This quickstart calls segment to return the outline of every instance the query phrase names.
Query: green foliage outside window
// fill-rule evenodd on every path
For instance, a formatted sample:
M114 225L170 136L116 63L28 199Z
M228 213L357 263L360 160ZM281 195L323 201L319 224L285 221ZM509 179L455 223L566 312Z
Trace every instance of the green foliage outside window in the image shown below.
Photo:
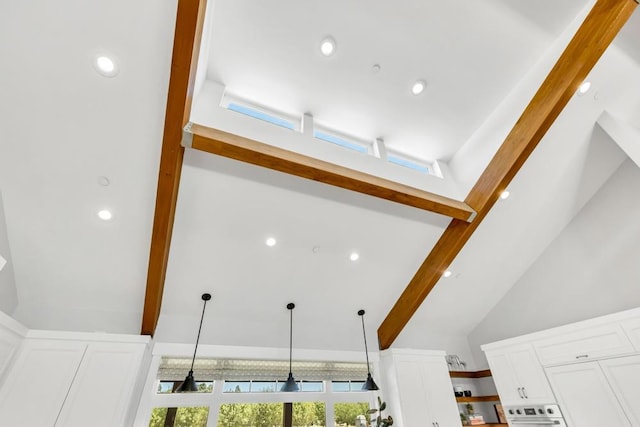
M175 420L172 426L175 427L206 427L208 417L209 409L208 407L183 407L179 408L154 408L153 410L149 427L165 427L165 423L167 416L171 417L173 416L172 412L175 413Z
M369 404L365 402L360 402L356 403L336 403L334 407L335 421L336 425L343 426L355 426L355 421L357 416L364 415L368 417L369 409Z

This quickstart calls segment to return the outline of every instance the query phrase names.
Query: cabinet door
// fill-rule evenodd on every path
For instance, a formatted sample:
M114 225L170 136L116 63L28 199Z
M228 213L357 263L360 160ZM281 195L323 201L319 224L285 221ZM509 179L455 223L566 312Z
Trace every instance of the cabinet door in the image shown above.
M87 350L55 427L81 427L88 426L97 427L101 426L108 427L125 425L125 419L128 410L134 399L132 394L139 371L145 348L145 344L135 343L90 343Z
M424 404L426 404L431 418L441 427L457 426L461 426L461 422L457 405L452 389L452 385L445 358L434 358L424 361L422 368L423 382L425 386L425 397ZM424 424L410 424L411 426Z
M86 347L84 343L68 342L53 340L31 340L27 339L24 343L8 376L0 392L0 424L4 426L53 426L55 423L81 361Z
M569 332L534 342L540 362L544 366L572 363L606 357L634 353L634 348L621 326L616 323Z
M507 352L504 350L495 350L493 351L487 351L486 355L496 387L502 403L505 405L514 405L522 403L522 394L519 393L520 386L514 370L512 369Z
M532 346L527 345L525 346L517 347L509 351L508 355L512 370L513 370L521 388L521 393L524 398L523 401L527 403L546 404L555 402L554 396L543 369L539 362Z
M421 426L430 427L438 423L442 427L462 427L446 363L443 357L429 357L419 357L399 358L395 361L403 423L405 427ZM393 409L388 412L393 415Z
M561 409L569 426L588 427L600 427L604 426L627 427L632 426L623 411L607 381L606 377L597 362L590 362L546 368L546 372Z
M631 422L632 426L640 426L640 355L630 356L601 361L600 365L604 372L617 398Z
M403 424L407 427L421 425L431 426L436 421L426 407L424 376L422 370L422 363L417 361L402 361L397 363L396 368L398 382ZM390 409L389 413L393 413ZM449 391L452 388L448 387Z

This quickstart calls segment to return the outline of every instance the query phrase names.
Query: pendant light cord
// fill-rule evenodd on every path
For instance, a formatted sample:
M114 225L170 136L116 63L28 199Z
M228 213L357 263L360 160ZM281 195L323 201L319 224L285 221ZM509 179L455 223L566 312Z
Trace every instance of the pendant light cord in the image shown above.
M368 355L367 343L366 336L365 328L364 323L364 315L365 314L361 315L362 324L364 340L365 348L365 350L367 365L368 374L370 374L369 362Z
M293 309L290 309L290 374L292 371L292 317Z
M193 370L197 350L203 321L204 316L206 307L207 300L204 300L203 309L202 313L198 332L197 337L195 348L190 371L192 372Z

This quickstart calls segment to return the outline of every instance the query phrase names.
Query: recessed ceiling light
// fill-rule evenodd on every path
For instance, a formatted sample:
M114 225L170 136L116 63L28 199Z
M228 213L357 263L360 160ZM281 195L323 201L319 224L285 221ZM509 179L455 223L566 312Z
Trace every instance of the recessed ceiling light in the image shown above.
M266 239L266 245L271 247L275 246L277 242L275 238L271 237L270 237Z
M354 253L351 253L349 258L351 259L349 260L355 261L359 259L359 254L357 252L353 252Z
M335 40L331 37L326 37L321 43L320 47L321 53L325 56L329 57L330 56L334 53L336 48L336 44Z
M111 220L113 216L111 212L110 211L105 209L106 210L100 210L98 213L98 217L103 220L106 221Z
M504 200L505 199L506 199L510 196L510 192L508 190L504 190L500 195L500 198Z
M444 277L447 278L451 276L452 274L453 273L449 270L446 270L443 274Z
M413 95L418 95L422 93L426 87L426 82L423 80L417 80L413 85L411 89Z
M99 54L94 59L94 66L97 72L102 75L106 77L113 77L118 74L118 67L116 62L114 58L110 56L103 54Z
M585 81L579 86L578 91L579 94L582 95L588 92L591 86L591 82L587 81Z
M99 185L104 186L108 186L110 185L110 181L107 177L103 176L100 176L98 179L98 181Z

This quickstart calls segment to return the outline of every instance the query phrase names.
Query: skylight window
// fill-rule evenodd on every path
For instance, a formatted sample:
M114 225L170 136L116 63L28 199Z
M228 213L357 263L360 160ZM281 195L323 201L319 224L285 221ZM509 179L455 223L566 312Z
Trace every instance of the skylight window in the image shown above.
M229 103L227 107L229 110L233 111L261 120L265 121L272 124L292 130L295 130L295 125L290 121L281 118L271 114L266 113L262 111L249 107L236 103Z
M314 131L314 137L323 141L332 143L342 147L362 153L367 154L369 153L369 149L366 145L362 144L342 138L320 131Z
M429 167L416 161L412 160L396 155L389 154L386 159L391 163L392 163L427 174L431 174L430 173Z

